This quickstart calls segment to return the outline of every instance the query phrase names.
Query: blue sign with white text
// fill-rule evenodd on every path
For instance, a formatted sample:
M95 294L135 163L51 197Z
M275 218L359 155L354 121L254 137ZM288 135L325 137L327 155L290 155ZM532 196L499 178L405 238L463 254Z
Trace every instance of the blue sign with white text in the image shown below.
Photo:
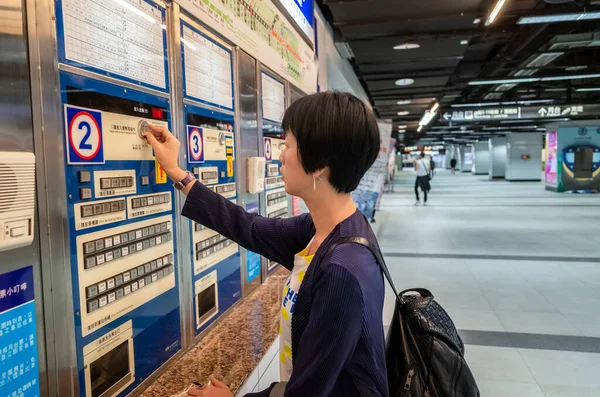
M0 395L10 397L40 397L35 312L33 272L33 267L28 267L0 275Z
M300 10L310 25L313 26L314 14L314 0L294 0Z

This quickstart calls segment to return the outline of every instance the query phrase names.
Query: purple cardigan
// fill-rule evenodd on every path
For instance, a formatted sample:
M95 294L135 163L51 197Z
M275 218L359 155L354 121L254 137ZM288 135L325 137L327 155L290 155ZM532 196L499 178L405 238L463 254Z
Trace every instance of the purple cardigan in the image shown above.
M370 390L373 397L388 397L384 333L382 318L385 291L382 274L371 252L365 247L355 244L344 244L327 253L329 246L342 237L363 237L376 244L376 239L370 226L358 209L352 216L338 224L318 249L301 285L292 318L292 339L293 373L288 384L279 383L262 392L249 394L245 397L360 397L353 381L359 382ZM292 269L295 255L306 247L316 231L309 213L285 219L273 219L251 214L197 182L189 193L181 214L216 231L246 248L281 264L288 269Z

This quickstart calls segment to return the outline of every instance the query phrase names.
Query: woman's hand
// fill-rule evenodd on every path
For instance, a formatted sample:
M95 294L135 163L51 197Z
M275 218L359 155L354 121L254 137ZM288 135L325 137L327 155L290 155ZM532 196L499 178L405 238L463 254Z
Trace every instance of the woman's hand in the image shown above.
M151 131L145 136L147 141L153 148L157 160L170 178L175 181L178 181L185 177L185 172L180 169L178 165L178 159L181 143L169 132L167 128L153 125L149 125Z
M188 396L201 397L233 397L232 393L226 385L219 381L213 378L212 378L208 385L202 388L196 388L188 390Z

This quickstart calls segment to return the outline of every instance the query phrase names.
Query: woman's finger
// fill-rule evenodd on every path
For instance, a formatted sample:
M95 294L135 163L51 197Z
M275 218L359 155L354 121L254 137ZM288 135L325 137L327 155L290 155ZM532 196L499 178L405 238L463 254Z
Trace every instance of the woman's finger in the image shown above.
M173 136L169 130L165 127L149 124L150 129L153 135L160 140L162 138L163 142Z
M157 147L155 146L159 143L158 142L156 138L153 133L149 134L146 134L145 137L147 141L152 147Z
M211 378L211 383L214 387L219 388L227 388L227 386L222 382L212 377Z

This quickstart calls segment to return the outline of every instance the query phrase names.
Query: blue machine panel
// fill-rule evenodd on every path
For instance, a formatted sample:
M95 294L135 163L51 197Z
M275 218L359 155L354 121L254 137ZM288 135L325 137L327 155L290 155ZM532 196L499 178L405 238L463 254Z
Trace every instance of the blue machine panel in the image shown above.
M192 237L190 254L192 258L195 323L196 334L200 333L229 308L241 297L241 273L239 248L237 244L214 231L194 222L190 224ZM188 167L202 183L237 204L237 185L236 180L234 119L232 115L224 114L188 104L185 108L188 158Z
M129 393L180 349L181 334L176 255L174 208L174 190L155 160L152 149L142 137L149 124L170 126L170 113L167 99L67 73L60 72L61 98L64 114L65 169L71 274L80 396L123 396Z
M151 0L141 0L133 2L123 0L115 1L81 0L55 0L55 9L57 32L58 56L59 62L96 73L143 86L168 92L168 73L167 40L164 8Z

